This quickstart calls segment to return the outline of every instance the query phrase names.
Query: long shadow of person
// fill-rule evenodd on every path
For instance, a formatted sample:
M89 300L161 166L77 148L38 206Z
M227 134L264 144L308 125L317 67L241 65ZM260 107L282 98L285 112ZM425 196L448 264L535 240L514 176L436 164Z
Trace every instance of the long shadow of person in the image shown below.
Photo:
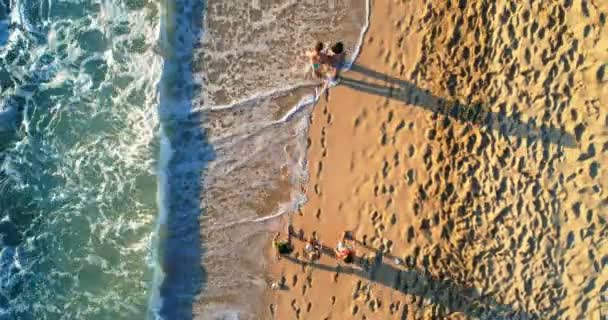
M356 64L351 67L350 71L384 82L384 84L373 83L341 75L340 84L347 86L356 90L401 101L405 103L426 109L432 112L444 115L453 120L463 123L468 123L484 127L507 137L516 137L520 143L522 139L527 139L529 143L535 140L558 145L569 148L576 148L575 136L559 128L544 124L537 125L535 119L525 122L520 119L518 114L507 116L506 111L502 110L498 112L491 111L481 103L466 105L458 101L453 101L433 95L427 90L420 88L411 82L386 75Z
M352 275L392 289L422 299L417 301L421 304L424 299L433 304L440 306L445 314L456 312L461 312L470 317L489 319L540 319L539 315L525 311L516 309L508 305L500 303L490 296L481 294L476 288L463 286L448 278L439 278L419 269L394 266L384 262L383 252L377 251L372 263L360 257L355 258L355 266L339 264L335 266L316 262L305 261L293 256L284 256L284 258L303 267L307 266L316 270L334 273L337 278L341 274ZM334 250L322 244L321 252L326 255L336 259Z

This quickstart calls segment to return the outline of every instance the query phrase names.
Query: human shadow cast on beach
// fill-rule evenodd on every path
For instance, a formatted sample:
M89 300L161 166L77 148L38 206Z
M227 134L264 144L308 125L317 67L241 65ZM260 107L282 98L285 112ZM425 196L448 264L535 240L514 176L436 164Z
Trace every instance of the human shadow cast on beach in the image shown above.
M500 303L490 296L481 294L476 288L463 286L448 278L438 278L422 270L401 265L397 266L384 262L385 256L381 251L377 250L373 261L360 257L356 257L353 264L347 265L340 263L334 266L327 264L302 260L297 257L287 255L282 257L287 260L300 265L304 268L308 267L313 269L334 273L334 279L338 279L341 274L349 274L392 289L396 291L422 299L417 301L421 306L425 300L440 306L445 314L461 312L470 317L485 319L540 319L540 315L516 309L508 305ZM325 255L337 260L333 249L321 244L320 251Z
M455 100L451 100L434 95L427 90L423 89L408 81L392 77L354 63L349 71L359 73L367 77L384 82L383 84L374 83L360 80L340 75L340 84L356 90L397 100L443 115L453 120L486 128L507 137L514 137L520 140L526 140L530 143L535 140L545 143L554 144L568 148L573 148L577 146L574 135L559 128L544 124L537 124L534 119L526 122L522 120L517 116L507 116L505 111L498 112L490 111L483 103L465 104Z

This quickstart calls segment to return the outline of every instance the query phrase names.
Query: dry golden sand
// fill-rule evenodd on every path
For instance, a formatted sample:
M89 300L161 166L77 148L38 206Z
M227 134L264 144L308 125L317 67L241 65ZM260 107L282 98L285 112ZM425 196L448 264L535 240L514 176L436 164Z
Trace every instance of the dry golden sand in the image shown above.
M302 263L302 242L296 241L298 254L286 259L270 258L270 278L285 280L285 290L269 290L263 319L498 319L600 319L602 294L608 295L608 253L606 220L608 211L608 34L606 1L465 1L373 1L371 25L355 68L343 75L342 84L332 89L329 103L322 101L315 107L310 130L308 203L293 219L294 226L308 238L314 231L328 249L333 248L342 229L352 230L359 243L357 253L369 262L345 266L326 253L316 264Z

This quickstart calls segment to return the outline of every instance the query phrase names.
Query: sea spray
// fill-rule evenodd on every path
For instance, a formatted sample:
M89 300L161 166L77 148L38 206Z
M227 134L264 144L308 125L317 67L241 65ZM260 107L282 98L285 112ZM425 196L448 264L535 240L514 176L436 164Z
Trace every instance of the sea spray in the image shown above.
M154 35L158 33L158 18L155 4L135 4L125 1L75 2L18 0L9 2L10 12L2 20L10 25L8 37L0 45L0 108L2 127L0 147L0 234L19 235L1 243L0 250L3 266L0 270L0 319L74 319L143 318L146 313L152 273L147 264L156 212L154 166L158 146L155 87L160 73L160 58L152 51Z
M192 303L196 294L204 287L204 272L201 266L202 247L199 234L199 217L203 214L199 200L201 190L199 181L203 178L207 162L213 159L213 151L208 144L197 113L193 112L192 107L197 98L196 84L192 77L191 65L193 45L199 41L202 31L201 26L204 3L200 1L164 1L162 5L160 30L157 51L163 58L163 66L161 79L158 85L159 101L158 112L160 120L160 134L161 138L158 180L159 188L158 199L159 215L155 234L158 245L155 260L154 293L150 299L150 318L175 319L187 319L192 317Z
M151 265L154 270L152 280L151 289L147 319L162 319L161 313L162 301L160 287L165 277L162 267L163 256L162 255L163 249L161 246L164 240L164 234L166 231L166 226L168 215L168 202L167 197L168 179L167 172L169 163L171 159L172 150L170 144L161 126L160 131L160 152L158 164L157 179L158 188L157 195L157 199L158 215L152 239L152 248L154 248L151 254Z

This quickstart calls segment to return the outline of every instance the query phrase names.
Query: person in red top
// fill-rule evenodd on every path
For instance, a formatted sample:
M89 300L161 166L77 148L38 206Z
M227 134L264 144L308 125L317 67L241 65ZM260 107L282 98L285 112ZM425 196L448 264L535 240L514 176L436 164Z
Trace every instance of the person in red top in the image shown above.
M342 260L346 263L353 263L355 256L355 249L354 242L351 235L349 231L344 231L335 249L336 257L337 258Z

